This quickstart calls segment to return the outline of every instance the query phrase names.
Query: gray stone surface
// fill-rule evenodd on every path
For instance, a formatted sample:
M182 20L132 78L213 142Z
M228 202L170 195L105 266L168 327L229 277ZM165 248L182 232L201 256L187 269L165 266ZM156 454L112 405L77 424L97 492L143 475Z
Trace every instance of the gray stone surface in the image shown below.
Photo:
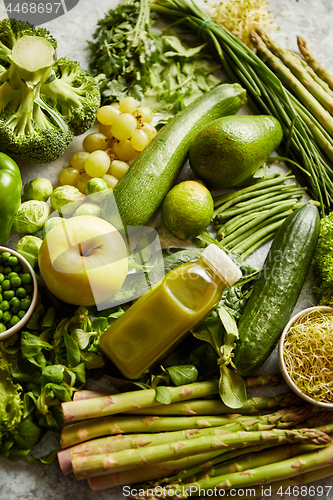
M72 475L63 477L57 464L49 466L34 465L21 462L11 462L0 457L0 500L115 500L123 497L121 488L102 492L92 493L85 481L76 481ZM276 23L281 28L274 36L284 46L296 50L296 35L300 34L306 38L311 48L333 73L333 4L332 0L268 0ZM117 4L116 0L80 0L77 6L64 16L48 23L46 26L58 41L58 55L70 57L79 61L86 69L88 54L86 40L91 38L98 19L103 16L104 12ZM38 176L46 176L55 184L61 169L68 164L72 154L80 149L82 138L77 138L62 157L51 164L35 166L22 161L20 165L24 182ZM333 476L323 481L314 483L315 489L307 489L305 494L274 494L271 498L275 500L293 500L300 497L305 500L326 498L333 499ZM312 279L311 275L303 290L302 295L296 307L296 312L312 304L311 287ZM248 260L254 265L261 266L268 248L267 245ZM266 372L277 371L277 357L275 351L262 369ZM57 437L48 435L46 446L57 445ZM2 0L0 0L0 18L5 17L6 13ZM165 246L175 242L166 238L166 232L162 231ZM16 239L13 235L10 242L13 246ZM187 176L188 170L182 175ZM324 486L323 490L317 487Z

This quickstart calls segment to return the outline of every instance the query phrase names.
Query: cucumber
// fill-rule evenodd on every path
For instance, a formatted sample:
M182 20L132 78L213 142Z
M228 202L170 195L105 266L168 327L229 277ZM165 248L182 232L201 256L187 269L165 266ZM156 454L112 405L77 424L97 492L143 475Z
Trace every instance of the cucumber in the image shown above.
M133 163L128 171L113 191L123 226L142 226L146 225L160 205L173 184L186 158L190 145L201 128L212 121L222 116L236 113L246 101L246 91L238 84L222 84L215 87L192 103L179 113L163 127L150 143ZM105 200L101 216L111 223L115 223L114 203L110 200Z
M239 334L239 340L235 350L233 359L238 375L245 376L251 374L260 367L272 351L291 315L300 293L316 248L320 227L320 220L318 210L311 202L294 212L288 217L279 229L276 234L263 266L260 276L254 287L251 295L238 324Z

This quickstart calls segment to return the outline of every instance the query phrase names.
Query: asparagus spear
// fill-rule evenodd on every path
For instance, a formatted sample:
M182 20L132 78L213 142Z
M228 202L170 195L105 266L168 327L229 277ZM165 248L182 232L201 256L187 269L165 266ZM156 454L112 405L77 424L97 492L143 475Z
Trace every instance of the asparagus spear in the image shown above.
M243 429L242 425L235 423L229 432L229 426L222 426L203 429L189 429L181 431L167 432L148 434L142 434L118 435L106 437L83 443L70 448L58 451L58 461L63 474L69 474L72 470L72 460L78 456L89 456L101 454L108 454L120 452L120 451L161 445L174 442L200 437L217 435L232 432L233 428L239 429Z
M258 34L254 32L251 32L251 39L257 49L257 53L262 60L274 71L284 84L288 88L293 92L304 105L317 119L320 122L330 135L333 135L333 118L330 114L316 99L307 89L293 74L266 46Z
M162 478L171 474L175 474L179 471L192 467L198 464L207 463L205 462L217 456L221 453L218 451L216 452L209 452L188 457L178 460L170 461L147 467L143 467L136 469L132 469L116 473L112 473L104 475L88 478L88 482L91 489L95 491L109 488L115 486L130 484Z
M62 450L58 452L58 458L59 464L64 474L72 472L71 462L74 455L92 455L100 453L111 453L134 448L158 445L185 439L190 439L210 435L234 432L244 430L248 431L265 430L269 430L273 428L287 428L293 426L302 421L308 416L311 411L311 405L305 405L302 407L298 407L282 409L272 414L255 417L242 417L240 416L224 425L199 429L188 427L184 431L165 432L149 434L132 434L128 435L120 434L93 440ZM184 418L188 426L189 424L188 420L199 420L195 417Z
M109 395L110 394L104 391L95 391L85 390L75 391L73 398L73 401L91 399L99 397L104 397Z
M320 62L315 59L313 55L309 49L307 44L304 38L297 36L297 41L299 49L304 58L307 63L317 74L322 80L328 84L331 89L333 89L333 75L329 73L326 69Z
M181 402L168 405L163 405L152 407L148 409L143 409L133 410L127 413L134 414L167 415L204 415L208 413L211 415L220 415L232 413L232 409L223 404L221 400L195 400L185 403ZM250 414L269 409L278 407L282 408L290 406L302 405L304 401L293 393L288 392L272 397L255 397L248 399L242 407L237 409L241 414Z
M125 412L135 408L145 408L161 404L155 398L156 394L155 389L142 390L112 395L85 400L80 400L62 403L62 409L65 422L80 420L115 414ZM172 397L172 402L187 400L202 397L206 397L219 393L218 384L215 380L209 381L194 383L178 387L168 387Z
M239 500L245 500L248 498L252 498L255 496L262 496L262 490L273 492L278 491L281 487L282 491L286 491L289 486L294 496L294 492L298 496L301 489L302 485L323 479L333 474L333 466L329 466L323 468L295 476L291 478L280 481L275 482L268 484L263 487L262 485L251 489L251 497L247 497L247 493L244 497L244 490L240 491L235 490L236 495L232 499ZM198 500L207 500L207 496L198 498ZM307 494L309 488L305 488L304 494Z
M278 374L261 375L254 377L249 377L245 378L246 386L249 388L259 387L263 386L270 385L272 386L281 384L284 380L281 374L277 373Z
M142 432L149 433L168 431L185 430L189 428L197 428L214 427L231 423L244 417L240 414L230 414L222 416L196 416L184 418L174 417L142 416L117 416L101 417L69 425L63 428L61 436L61 448L66 448L82 442L102 436L129 433L138 433ZM248 418L253 419L253 417Z
M272 455L274 456L274 463L283 461L295 456L317 450L318 446L310 444L301 444L300 443L282 446L278 446L273 449L269 448L262 451L243 455L237 460L228 461L214 467L211 467L195 477L195 481L212 477L216 477L237 472L239 472L250 469L254 469L271 463Z
M245 447L268 441L282 444L287 443L299 442L322 445L329 443L331 440L329 436L321 431L314 429L300 429L296 430L282 429L273 429L268 431L242 432L234 432L223 435L208 436L184 441L179 441L151 447L126 450L113 454L106 454L87 456L74 456L72 462L73 470L76 478L81 479L106 474L111 471L118 472L123 470L152 465L177 458L180 458L210 451L219 451L223 450L228 451L231 449Z
M291 52L280 47L265 33L261 30L257 30L258 34L267 47L275 56L279 57L304 86L322 105L326 109L332 114L333 110L333 97L325 91L311 76L310 73L305 70L303 65L299 61L297 57Z
M300 474L327 467L331 465L333 458L333 444L323 448L287 459L276 463L274 454L279 448L273 449L269 457L269 464L261 466L241 472L232 473L210 478L196 482L177 485L178 490L182 491L182 496L176 498L186 498L190 496L196 496L214 488L228 490L232 488L242 488L264 484L271 482L284 480ZM165 489L166 493L166 498L172 498L174 489L171 484L171 490ZM147 497L154 497L154 490L149 490Z

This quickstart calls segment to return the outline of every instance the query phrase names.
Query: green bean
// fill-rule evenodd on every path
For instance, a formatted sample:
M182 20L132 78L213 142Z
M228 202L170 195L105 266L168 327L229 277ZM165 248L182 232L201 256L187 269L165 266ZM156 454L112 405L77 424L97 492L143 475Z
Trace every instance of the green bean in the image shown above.
M214 199L214 206L218 207L225 202L233 201L230 206L235 202L234 199L247 194L247 193L251 193L255 192L254 196L258 196L256 192L261 190L267 188L281 184L286 180L291 179L295 179L295 175L290 175L290 170L287 174L283 175L278 174L278 175L271 179L260 182L247 187L239 191L235 191L226 195L222 195ZM242 202L242 199L238 200ZM221 204L220 201L223 200Z
M233 252L235 252L241 255L244 252L250 248L250 247L269 234L274 233L282 224L284 221L283 219L267 226L266 226L252 235L233 248Z
M217 233L217 237L219 237L220 236L224 238L235 231L240 227L252 220L258 215L261 213L259 212L252 212L246 215L240 215L228 220L226 223L218 227ZM260 212L263 213L265 212Z
M264 220L251 228L240 234L237 238L233 239L228 243L223 242L227 249L231 250L239 244L254 234L258 231L267 226L268 226L274 222L284 219L294 211L290 209L280 213L276 214L269 218Z
M271 199L275 197L275 195L289 193L290 197L294 194L298 194L305 193L305 189L300 187L295 184L291 187L290 185L281 186L281 188L277 191L259 196L257 198L255 201L258 202ZM240 208L249 206L252 207L252 202L250 199L249 201L245 201L238 203L233 207L235 208Z
M231 234L223 239L223 244L226 245L231 242L238 238L240 235L244 235L247 231L257 226L257 225L270 219L271 217L286 211L293 207L297 200L291 199L289 204L279 205L270 210L263 212L249 222L244 224Z
M265 243L270 240L274 238L275 232L275 231L267 235L262 238L255 243L244 251L241 255L242 260L244 261L253 253Z
M227 218L231 217L235 215L242 214L248 212L248 207L241 207L243 208L233 209L225 212L221 214L220 213L218 218ZM267 201L265 200L258 203L254 203L252 207L255 210L261 208L263 208L263 210L268 208L272 208L272 206L267 205ZM274 204L278 204L289 203L289 201L282 201L284 200L290 196L288 193L287 195L283 195L277 196L274 200ZM297 201L295 197L295 199L295 204Z

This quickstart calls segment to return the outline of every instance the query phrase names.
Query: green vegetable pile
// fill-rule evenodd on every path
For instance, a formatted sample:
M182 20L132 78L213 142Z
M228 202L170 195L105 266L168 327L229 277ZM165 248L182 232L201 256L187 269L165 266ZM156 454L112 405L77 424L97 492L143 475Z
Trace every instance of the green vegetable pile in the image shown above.
M322 305L333 306L333 248L332 244L333 240L333 211L330 214L321 219L320 232L319 239L315 256L315 266L317 278L315 287L313 289L319 304Z
M56 62L56 41L45 28L37 28L26 22L4 19L0 24L0 136L1 150L16 157L39 163L50 162L58 158L70 144L74 135L80 135L93 125L100 102L100 93L94 79L75 62L63 57Z
M308 186L311 195L321 203L321 211L322 217L333 205L333 185L331 175L331 168L326 155L331 156L333 141L327 126L331 127L333 118L324 109L323 119L319 119L323 107L318 98L312 96L310 87L306 94L307 98L313 102L313 107L307 108L300 96L303 92L304 84L300 84L303 90L294 94L294 78L288 69L286 78L282 78L282 73L278 72L278 78L254 52L226 29L212 21L208 22L209 17L194 3L184 0L157 0L151 4L151 9L162 17L189 29L196 36L199 30L202 38L215 55L227 77L233 82L239 82L247 91L250 104L255 113L273 115L278 119L283 129L284 137L281 147L284 156L288 156L302 167L294 170L301 185ZM256 41L258 37L254 34L252 41ZM275 59L273 71L277 71Z
M12 459L36 460L31 453L31 449L47 429L59 433L64 424L60 406L60 402L72 400L73 392L85 385L87 372L92 369L99 369L104 366L104 361L100 353L97 340L99 335L108 323L107 318L90 319L87 309L65 310L46 289L42 289L42 303L38 306L22 331L0 342L0 377L1 383L0 410L0 454Z
M150 14L149 0L138 1L121 1L118 6L106 13L105 17L98 22L98 27L94 35L94 41L89 43L91 53L90 60L90 70L100 85L103 104L118 101L129 95L142 101L142 105L150 107L154 112L176 113L192 101L220 82L212 73L216 67L210 62L211 58L207 53L202 54L205 44L190 46L184 44L173 30L152 31L153 18Z

